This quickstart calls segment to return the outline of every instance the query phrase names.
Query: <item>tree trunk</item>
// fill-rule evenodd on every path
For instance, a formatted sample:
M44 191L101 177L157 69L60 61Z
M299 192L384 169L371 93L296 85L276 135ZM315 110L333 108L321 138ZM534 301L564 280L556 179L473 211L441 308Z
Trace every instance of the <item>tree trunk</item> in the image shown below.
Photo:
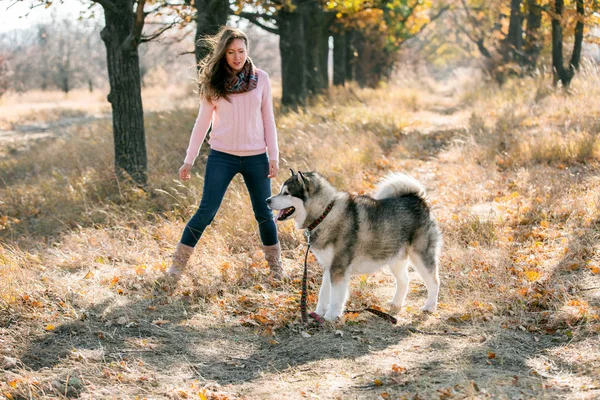
M282 70L282 106L288 108L294 109L305 104L307 95L307 91L305 67L306 63L305 50L303 17L301 13L297 12L291 12L284 10L280 10L277 14L277 24L279 28L280 42L279 44L280 50Z
M519 62L522 45L522 37L523 33L522 26L523 17L520 9L522 0L511 0L511 8L509 24L509 31L504 42L504 56L505 60Z
M325 20L324 12L322 8L318 3L311 1L303 11L304 31L306 47L306 83L308 95L314 95L322 93L327 87L327 81L323 79L323 75L321 72L322 63L320 58L322 46L321 42L323 38L322 32Z
M534 70L537 64L537 60L541 50L541 36L539 32L542 20L542 9L536 0L527 0L527 6L528 10L527 12L526 35L524 51L525 49L526 62L530 69Z
M324 89L327 89L329 86L329 46L330 26L335 17L334 13L325 12L325 19L324 23L320 32L319 51L319 71L321 75L321 79L324 85Z
M346 65L347 67L347 44L345 31L340 33L335 33L334 36L333 60L333 82L334 86L344 86L347 78Z
M202 44L201 39L209 35L215 35L221 27L226 24L229 10L229 2L226 0L194 0L194 5L197 11L196 18L195 51L195 55L197 66L199 66L200 61L209 54L210 49Z
M346 32L346 59L345 61L346 65L345 69L346 73L346 81L351 81L355 80L354 72L355 56L355 48L353 42L354 32L351 30Z
M576 7L578 15L578 22L577 20L575 31L574 46L571 59L570 64L576 71L579 71L581 57L583 36L584 34L584 0L576 0Z
M576 0L578 16L578 21L576 25L574 47L568 70L564 67L563 58L563 38L561 22L564 9L564 0L555 0L554 5L554 13L552 16L552 59L554 75L554 84L556 85L560 81L566 89L569 87L576 70L579 69L581 53L584 25L584 7L583 0Z
M125 178L124 173L128 174L135 183L143 187L147 185L147 158L140 81L138 46L138 40L132 30L134 25L135 15L130 1L114 1L115 7L105 8L105 26L101 33L101 37L106 46L108 73L110 85L110 92L107 98L112 107L113 130L115 154L115 172L119 179Z

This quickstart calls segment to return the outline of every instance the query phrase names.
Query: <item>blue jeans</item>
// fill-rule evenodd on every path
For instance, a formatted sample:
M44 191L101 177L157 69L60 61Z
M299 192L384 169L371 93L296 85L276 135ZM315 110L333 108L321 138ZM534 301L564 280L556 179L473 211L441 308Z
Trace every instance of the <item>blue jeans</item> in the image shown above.
M187 224L180 241L187 246L195 247L205 229L213 220L221 204L228 186L235 175L241 173L249 192L255 218L258 223L261 240L266 247L278 243L277 231L271 210L267 207L266 199L271 196L271 180L268 176L269 172L269 165L266 153L253 156L236 156L211 149L206 166L203 193L199 208Z

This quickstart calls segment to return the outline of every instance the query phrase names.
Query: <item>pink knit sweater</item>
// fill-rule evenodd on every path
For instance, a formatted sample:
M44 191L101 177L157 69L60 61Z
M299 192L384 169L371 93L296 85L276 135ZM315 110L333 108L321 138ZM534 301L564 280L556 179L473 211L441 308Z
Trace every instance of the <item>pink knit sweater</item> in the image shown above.
M213 124L209 142L210 147L215 150L239 156L248 156L261 154L267 152L270 160L278 160L278 149L276 128L273 111L271 88L269 77L265 71L258 69L257 88L245 93L228 95L230 101L223 99L210 102L204 99L201 103L198 116L192 131L184 163L193 164L206 136L211 120Z

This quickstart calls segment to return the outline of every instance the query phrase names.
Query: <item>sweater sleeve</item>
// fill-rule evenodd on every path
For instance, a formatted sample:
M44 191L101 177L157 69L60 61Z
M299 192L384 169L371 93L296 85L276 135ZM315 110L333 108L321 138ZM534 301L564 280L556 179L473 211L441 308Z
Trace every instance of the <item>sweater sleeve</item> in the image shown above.
M273 103L271 89L271 85L268 74L264 71L265 85L262 92L262 100L261 109L264 129L265 141L269 160L274 160L278 162L279 150L278 148L277 133L273 109Z
M205 99L203 99L200 106L199 112L192 131L184 163L194 164L195 160L198 155L201 146L207 134L210 124L212 120L215 107L213 104Z

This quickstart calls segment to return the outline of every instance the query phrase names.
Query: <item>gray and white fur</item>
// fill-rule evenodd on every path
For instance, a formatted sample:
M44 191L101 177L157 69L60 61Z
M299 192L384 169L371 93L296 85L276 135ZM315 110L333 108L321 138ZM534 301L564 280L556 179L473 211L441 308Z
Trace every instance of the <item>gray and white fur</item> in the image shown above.
M415 179L402 173L391 173L380 183L374 196L357 196L337 190L322 176L316 172L296 173L291 169L292 175L283 185L280 193L266 200L272 210L280 210L275 219L281 221L294 217L297 229L305 229L323 214L327 206L333 201L333 206L329 214L310 234L311 249L324 270L317 306L315 312L329 321L334 320L342 315L347 299L350 275L370 274L387 265L396 279L396 292L391 302L390 313L397 313L405 302L409 283L408 266L410 261L425 283L428 294L423 311L432 312L436 310L440 282L438 274L438 263L442 242L442 236L426 200L424 187Z

